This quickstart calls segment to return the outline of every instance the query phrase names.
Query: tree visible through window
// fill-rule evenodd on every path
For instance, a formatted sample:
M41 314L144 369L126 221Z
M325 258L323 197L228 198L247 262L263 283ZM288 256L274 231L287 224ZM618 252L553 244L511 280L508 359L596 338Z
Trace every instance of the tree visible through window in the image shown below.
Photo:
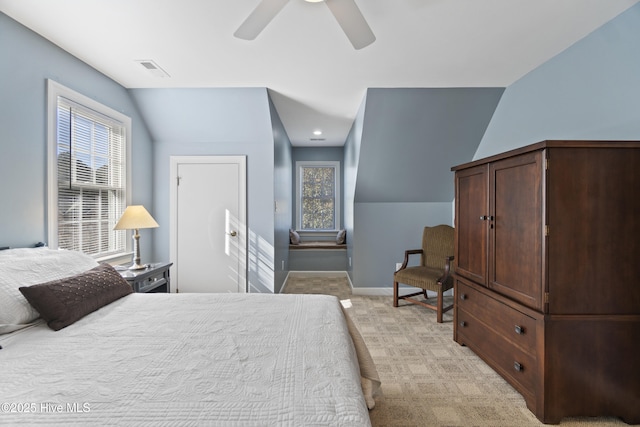
M337 162L327 162L320 164L313 162L298 162L298 191L299 221L298 228L304 230L334 230L339 228L339 167Z

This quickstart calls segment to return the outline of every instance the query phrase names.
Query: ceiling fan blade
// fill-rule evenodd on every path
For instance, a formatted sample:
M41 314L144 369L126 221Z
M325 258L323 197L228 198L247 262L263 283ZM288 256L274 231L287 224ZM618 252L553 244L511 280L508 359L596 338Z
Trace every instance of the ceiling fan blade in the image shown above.
M246 40L254 40L262 31L290 0L262 0L258 5L240 26L234 34L235 37Z
M361 49L369 45L374 42L376 38L364 17L355 2L355 0L325 0L325 2L355 49Z

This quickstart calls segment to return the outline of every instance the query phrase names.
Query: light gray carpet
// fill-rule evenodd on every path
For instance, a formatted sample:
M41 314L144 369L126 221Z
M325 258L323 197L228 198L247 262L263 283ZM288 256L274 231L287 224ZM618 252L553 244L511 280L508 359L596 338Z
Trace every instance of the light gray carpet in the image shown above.
M315 275L292 273L285 286L284 293L315 293L335 295L351 304L347 309L369 348L382 382L381 390L376 396L376 407L369 413L373 426L492 426L543 426L527 408L521 395L470 350L453 342L453 310L445 314L443 324L436 323L435 312L422 307L401 302L401 307L393 308L391 297L352 296L347 277L343 273ZM560 426L627 426L621 421L614 418L565 418Z

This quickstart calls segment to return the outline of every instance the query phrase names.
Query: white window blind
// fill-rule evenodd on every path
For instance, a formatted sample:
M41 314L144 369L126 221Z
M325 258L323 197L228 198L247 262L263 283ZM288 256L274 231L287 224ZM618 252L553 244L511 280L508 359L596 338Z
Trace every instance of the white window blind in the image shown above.
M127 248L126 232L122 230L114 231L113 227L120 217L127 205L127 149L127 124L58 94L56 102L55 133L55 148L57 177L57 246L64 249L80 251L98 258L102 258L124 253Z

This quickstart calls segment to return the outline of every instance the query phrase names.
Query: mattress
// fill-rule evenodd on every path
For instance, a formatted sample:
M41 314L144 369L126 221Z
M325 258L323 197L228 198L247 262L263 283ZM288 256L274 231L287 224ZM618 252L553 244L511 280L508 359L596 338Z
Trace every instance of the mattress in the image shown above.
M97 310L56 333L42 322L0 337L0 361L2 368L0 379L0 424L17 425L113 425L328 426L369 426L370 422L361 384L356 352L337 297L321 295L206 294L131 294Z

